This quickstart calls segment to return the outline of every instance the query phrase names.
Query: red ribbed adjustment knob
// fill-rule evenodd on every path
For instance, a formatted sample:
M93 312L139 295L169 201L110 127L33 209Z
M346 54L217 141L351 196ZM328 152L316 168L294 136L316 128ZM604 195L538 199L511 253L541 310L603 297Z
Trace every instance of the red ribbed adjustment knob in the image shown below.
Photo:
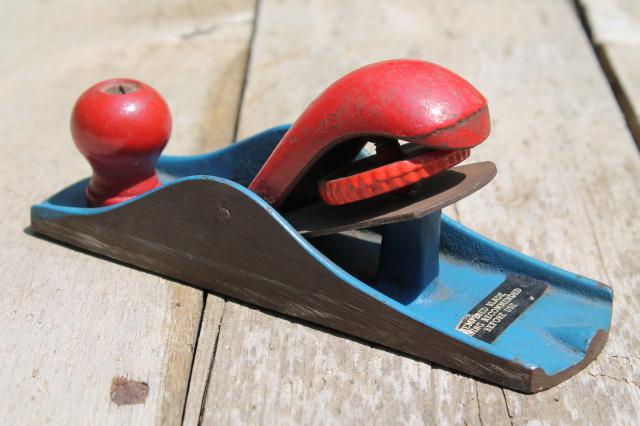
M427 178L435 175L454 166L469 157L470 149L462 149L453 151L441 151L433 150L401 159L382 165L346 176L339 173L337 177L331 176L320 181L318 188L320 195L324 202L330 205L340 205L352 203L402 189ZM349 168L357 170L360 163L364 165L369 160L365 159L355 163ZM379 150L376 155L381 155Z
M74 108L71 121L71 130L76 146L89 162L93 170L93 175L86 191L88 203L92 206L107 206L125 201L161 185L155 171L155 165L160 154L169 139L171 131L171 117L169 109L161 95L148 85L132 79L110 79L96 84L83 93L77 101Z

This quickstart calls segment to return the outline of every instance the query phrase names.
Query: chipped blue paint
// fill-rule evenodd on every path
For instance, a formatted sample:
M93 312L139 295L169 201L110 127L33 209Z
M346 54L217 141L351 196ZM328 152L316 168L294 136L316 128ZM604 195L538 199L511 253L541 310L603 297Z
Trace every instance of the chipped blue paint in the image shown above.
M68 216L93 215L120 208L167 187L186 180L213 180L234 188L266 211L302 247L328 270L344 282L407 316L466 344L507 360L513 360L533 368L542 368L547 375L557 374L581 361L592 339L598 330L609 331L612 311L612 293L610 288L599 283L526 256L488 239L445 216L439 213L406 223L385 225L380 232L404 232L407 236L407 244L402 245L402 238L394 241L396 261L417 274L410 279L411 291L389 290L397 284L389 283L397 275L391 266L395 262L387 262L376 281L366 282L357 278L338 265L301 235L274 209L246 187L289 127L279 126L212 153L187 157L164 156L159 160L158 171L164 183L161 187L121 204L99 208L87 208L83 197L87 180L80 181L32 208L32 217L36 219L53 219ZM508 274L521 274L546 282L548 290L509 326L493 343L488 343L455 330L461 318L504 281ZM428 231L440 225L440 238ZM425 250L415 250L415 243L424 243Z

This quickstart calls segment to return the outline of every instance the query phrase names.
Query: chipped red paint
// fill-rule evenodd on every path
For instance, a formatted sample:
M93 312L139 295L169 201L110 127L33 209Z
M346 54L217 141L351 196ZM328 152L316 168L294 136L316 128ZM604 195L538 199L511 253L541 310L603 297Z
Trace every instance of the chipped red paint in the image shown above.
M248 188L275 206L280 205L286 197L309 169L326 153L338 143L363 136L381 136L405 140L438 150L453 150L470 148L480 143L488 136L490 129L487 101L471 84L456 74L436 64L414 60L391 60L372 64L354 71L335 82L311 103L286 134Z
M96 84L83 93L77 101L72 114L71 129L76 146L91 164L94 173L86 192L89 205L100 206L117 204L161 185L155 173L155 164L171 133L171 116L168 106L161 96L151 87L139 81L128 79L111 79Z

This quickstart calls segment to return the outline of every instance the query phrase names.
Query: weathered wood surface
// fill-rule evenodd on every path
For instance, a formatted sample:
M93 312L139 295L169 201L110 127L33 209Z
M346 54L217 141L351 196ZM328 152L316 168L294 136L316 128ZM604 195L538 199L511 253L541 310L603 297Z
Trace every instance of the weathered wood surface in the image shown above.
M346 424L363 421L381 424L410 423L522 424L526 423L633 424L640 418L640 339L637 334L640 276L638 241L640 164L627 127L570 1L402 2L261 0L238 136L242 137L294 118L323 87L349 70L368 62L394 57L416 57L440 63L461 73L488 96L494 127L490 140L475 150L471 159L497 162L499 175L487 188L449 209L448 213L479 232L529 254L611 284L616 292L613 328L609 344L594 365L559 387L530 397L504 390L399 354L209 294L203 316L203 292L33 237L25 233L29 205L88 174L89 168L73 147L67 128L70 109L78 93L96 80L117 75L137 77L149 82L166 96L174 115L174 136L167 153L205 152L232 140L254 15L254 1L156 3L66 2L20 2L0 17L2 129L3 145L1 195L0 314L0 424L124 424L179 423L183 415L185 424L279 423ZM637 6L631 1L584 1L587 15L636 114L638 109ZM112 380L120 376L149 384L146 403L120 407L110 401ZM623 25L607 11L607 4L624 12Z
M636 142L640 147L640 3L636 0L582 0L586 14L586 18L592 33L592 38L605 67L626 117L626 121L634 136Z
M112 76L129 76L146 81L164 94L174 114L174 137L167 151L175 153L197 153L231 142L253 23L254 5L251 0L213 3L200 1L174 3L88 2L24 2L7 5L0 17L1 76L0 96L3 100L0 116L3 153L0 163L1 177L0 262L0 424L176 424L181 422L203 302L201 291L101 259L28 235L30 205L89 174L89 168L72 144L68 123L74 100L92 83ZM111 399L121 402L144 399L145 385L130 386L139 394L126 396L127 385L112 389L112 382L122 382L121 377L148 385L148 395L143 404L117 405ZM210 308L223 300L210 295ZM192 388L201 383L194 378Z
M260 6L238 136L246 136L275 123L290 121L330 82L361 64L390 57L414 57L432 60L460 72L488 96L495 129L489 141L475 150L472 158L496 161L500 174L486 189L448 210L465 224L503 243L545 260L612 284L617 292L612 338L601 357L581 375L553 389L530 397L504 390L389 351L233 302L226 303L213 363L210 356L197 356L212 367L202 415L203 424L252 423L351 423L365 420L381 424L434 422L504 424L537 421L547 423L630 424L640 417L639 376L638 303L636 286L640 285L637 259L640 166L638 156L614 97L594 55L571 2L547 1L525 2L496 1L484 2L341 2L340 8L321 1L304 2L263 0Z

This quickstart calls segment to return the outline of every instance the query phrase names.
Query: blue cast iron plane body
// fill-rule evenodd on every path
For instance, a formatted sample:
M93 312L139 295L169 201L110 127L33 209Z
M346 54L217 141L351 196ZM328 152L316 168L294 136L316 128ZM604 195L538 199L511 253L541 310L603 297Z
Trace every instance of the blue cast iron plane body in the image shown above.
M157 246L170 245L170 241L144 241L133 250L141 256L121 256L109 230L88 225L68 238L63 225L116 214L147 200L161 199L163 193L198 183L221 189L248 204L291 244L290 252L300 252L325 275L335 281L334 300L317 301L315 289L309 292L309 305L305 306L305 297L298 298L296 285L308 285L304 272L286 263L287 252L280 254L284 260L277 268L292 268L290 272L273 272L294 277L284 284L283 278L251 277L260 284L244 292L241 274L232 284L216 278L216 273L231 274L215 258L206 259L193 255L192 261L210 266L210 284L198 278L193 284L370 340L400 351L423 357L495 383L526 392L534 392L554 385L583 368L602 349L609 331L612 312L612 291L608 286L531 258L481 236L437 211L417 219L387 224L370 229L319 236L306 236L295 229L284 216L246 188L289 127L279 126L212 153L187 157L163 156L156 167L163 182L161 187L121 204L98 208L86 208L84 192L88 180L76 183L43 202L32 207L32 226L36 231L98 253L183 280L189 280L181 272L146 259L156 253ZM385 334L367 331L357 323L360 314L371 316ZM269 294L282 286L292 295L291 303L273 301ZM227 213L234 219L251 224L253 217L238 217L230 207L220 206L218 213L201 212L197 215ZM204 238L222 246L232 242L217 240L219 235L197 235L191 243L194 247ZM342 305L344 300L366 300L367 306ZM423 329L428 331L424 338L433 340L415 342ZM167 216L166 223L152 226L171 227L171 218ZM344 317L346 311L354 313L352 318ZM379 312L360 312L374 309Z

